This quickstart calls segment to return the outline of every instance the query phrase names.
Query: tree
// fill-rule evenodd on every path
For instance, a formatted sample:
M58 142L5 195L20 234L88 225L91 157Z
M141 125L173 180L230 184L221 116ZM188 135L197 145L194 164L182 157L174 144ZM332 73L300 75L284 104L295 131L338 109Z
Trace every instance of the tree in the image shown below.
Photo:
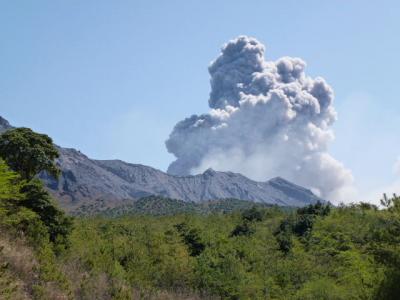
M29 209L36 213L40 218L40 219L46 227L48 231L50 241L56 245L62 247L68 246L68 236L72 230L73 223L72 218L65 215L65 213L58 208L49 194L44 188L42 183L39 179L34 179L22 186L21 191L24 196L24 198L20 205Z
M13 232L22 232L34 242L38 244L47 239L47 230L37 214L23 205L24 199L24 195L21 191L22 182L19 175L11 170L1 158L0 160L0 228L3 226Z
M275 236L280 249L283 253L287 254L291 251L293 244L292 238L293 228L292 230L293 225L293 221L291 216L290 216L281 221L281 222L277 230L274 232L274 236Z
M252 207L252 208L245 210L242 214L242 218L244 221L248 221L251 222L255 221L259 222L263 220L263 211L259 209L255 206Z
M249 236L255 233L255 230L247 223L249 222L245 222L242 224L238 224L231 233L230 235L231 237L238 236Z
M331 208L329 204L324 204L318 201L316 204L303 207L297 209L295 214L290 215L283 219L274 234L277 240L280 250L285 253L289 253L293 245L292 240L292 233L299 237L309 238L313 227L317 217L324 217L330 215Z
M189 228L186 223L181 223L176 225L175 226L175 227L182 238L184 243L185 243L188 248L191 257L192 256L198 256L204 251L205 247L200 238L199 233L196 228Z
M60 171L55 164L54 160L59 157L58 151L54 145L51 138L44 134L37 133L28 128L16 128L3 133L0 137L0 155L12 170L20 174L21 178L29 181L36 175L42 171L45 171L54 177L58 177Z
M311 204L309 205L298 209L297 212L298 215L308 215L321 216L325 216L329 215L331 208L329 204L324 204L319 201L313 205L314 204Z
M22 197L19 190L21 186L18 184L19 176L14 171L13 173L1 158L0 161L0 223L3 223L9 219L5 217L11 213L15 213L18 209L18 203Z
M57 207L49 193L45 189L42 182L34 177L41 172L45 171L54 176L57 177L60 172L54 161L59 155L58 151L54 145L51 138L46 135L36 133L28 128L17 128L6 132L0 136L0 155L12 170L20 175L13 177L12 173L7 173L5 167L0 164L0 170L5 177L5 180L12 180L17 181L20 195L20 201L14 203L14 206L35 214L46 229L48 233L49 239L58 249L63 248L68 245L68 236L72 229L72 219Z
M15 173L9 170L9 167L5 164L3 160L0 159L0 203L3 203L3 201L8 201L11 199L20 198L19 189L19 185L15 184L18 180L19 178L18 174Z

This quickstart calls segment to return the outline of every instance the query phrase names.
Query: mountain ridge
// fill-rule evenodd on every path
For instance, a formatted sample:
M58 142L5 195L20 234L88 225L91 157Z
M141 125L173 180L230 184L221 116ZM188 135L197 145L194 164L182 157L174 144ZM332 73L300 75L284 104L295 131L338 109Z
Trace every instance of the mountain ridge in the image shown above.
M302 206L315 203L323 200L312 193L309 189L299 186L280 177L276 177L264 182L254 181L239 173L216 171L212 169L208 169L201 174L184 176L172 175L152 167L139 164L128 163L121 160L101 160L91 159L76 149L57 146L60 156L56 162L61 170L61 176L57 180L43 173L39 175L49 190L58 200L63 208L73 211L83 205L94 203L98 200L105 201L111 207L122 205L128 201L135 200L152 195L191 202L200 202L221 199L236 199L282 206ZM5 119L0 118L0 133L8 129L13 128Z

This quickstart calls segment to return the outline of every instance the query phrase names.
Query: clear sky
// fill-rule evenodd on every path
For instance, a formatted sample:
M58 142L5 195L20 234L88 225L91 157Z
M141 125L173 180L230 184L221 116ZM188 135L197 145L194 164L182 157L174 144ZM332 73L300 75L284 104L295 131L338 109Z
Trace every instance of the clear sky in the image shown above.
M164 170L174 158L167 153L164 143L176 122L194 113L198 114L208 110L209 82L208 65L219 53L221 46L230 39L243 34L253 36L266 45L266 59L273 60L287 55L300 57L307 62L307 73L312 76L323 76L336 92L335 105L339 117L334 126L336 139L331 145L330 153L352 170L358 189L377 189L394 182L397 176L393 168L399 154L400 103L397 93L400 64L398 57L400 52L400 5L398 1L209 1L175 0L163 1L0 1L0 114L16 126L26 126L48 134L61 146L77 148L92 158L105 159L118 158L129 162L146 164Z

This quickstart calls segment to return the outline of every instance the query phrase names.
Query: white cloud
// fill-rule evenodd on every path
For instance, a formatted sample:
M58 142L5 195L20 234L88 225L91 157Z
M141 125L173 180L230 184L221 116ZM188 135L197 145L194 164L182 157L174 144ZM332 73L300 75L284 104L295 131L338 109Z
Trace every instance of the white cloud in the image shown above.
M168 172L181 175L201 172L211 167L217 170L239 172L253 179L266 180L276 176L281 176L298 184L311 188L325 198L334 202L345 201L354 194L352 173L328 153L328 144L335 138L331 126L336 119L336 113L333 106L333 91L323 78L319 77L313 79L305 74L306 63L298 58L284 57L274 62L266 61L264 57L265 48L260 42L253 38L242 36L228 42L222 49L220 56L210 65L209 70L211 77L211 90L209 102L210 112L202 115L194 115L178 123L166 142L167 150L178 158L168 167Z

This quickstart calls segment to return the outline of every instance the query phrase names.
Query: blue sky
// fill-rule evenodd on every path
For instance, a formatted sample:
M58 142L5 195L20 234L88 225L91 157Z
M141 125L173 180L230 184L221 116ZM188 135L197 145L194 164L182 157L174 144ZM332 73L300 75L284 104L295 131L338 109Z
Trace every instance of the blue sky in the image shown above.
M215 59L224 43L241 34L253 36L266 45L266 59L273 60L287 55L300 57L307 62L307 73L312 76L323 76L336 92L335 104L339 118L334 126L336 139L331 145L330 153L352 170L358 189L377 189L397 180L393 168L399 154L400 137L397 133L400 123L400 104L397 93L399 69L400 37L399 3L395 1L149 1L97 1L0 1L0 114L16 126L26 126L48 134L60 145L77 148L91 157L100 159L117 158L136 163L142 163L164 170L174 158L166 150L164 143L176 122L192 114L206 112L210 88L207 68L211 60Z

